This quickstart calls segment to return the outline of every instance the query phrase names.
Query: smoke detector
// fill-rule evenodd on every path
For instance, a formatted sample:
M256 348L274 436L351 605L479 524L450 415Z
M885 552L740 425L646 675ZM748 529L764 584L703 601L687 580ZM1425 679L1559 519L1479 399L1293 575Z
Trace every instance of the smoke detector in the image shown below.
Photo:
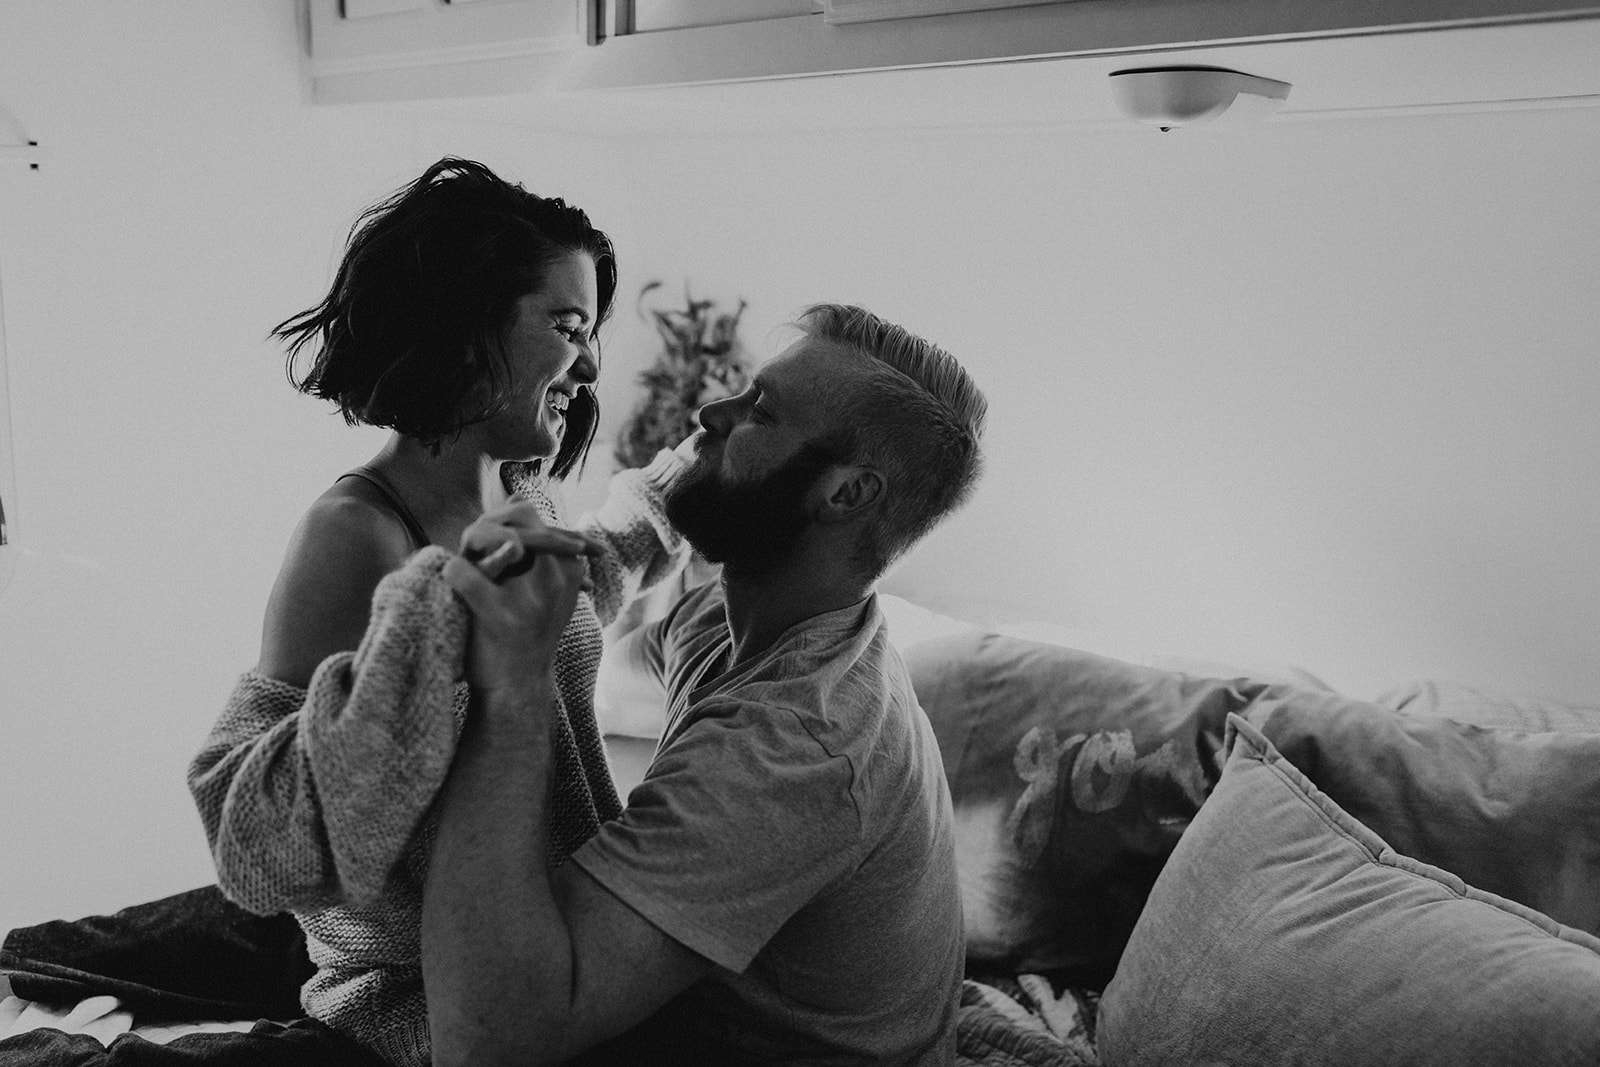
M1288 83L1220 68L1194 66L1120 70L1110 75L1114 97L1123 112L1137 121L1158 127L1165 132L1175 127L1204 123L1241 124L1266 118L1282 106L1292 86Z

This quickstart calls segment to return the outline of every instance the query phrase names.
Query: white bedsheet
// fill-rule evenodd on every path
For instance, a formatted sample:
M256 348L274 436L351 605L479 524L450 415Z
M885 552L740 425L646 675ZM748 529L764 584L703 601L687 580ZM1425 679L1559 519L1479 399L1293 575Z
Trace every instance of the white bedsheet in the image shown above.
M36 1029L46 1028L91 1036L107 1047L121 1034L132 1033L160 1045L189 1034L203 1032L248 1032L256 1020L218 1021L164 1024L138 1024L117 998L107 995L89 997L72 1004L50 1004L28 1000L12 994L8 978L0 974L0 1040Z

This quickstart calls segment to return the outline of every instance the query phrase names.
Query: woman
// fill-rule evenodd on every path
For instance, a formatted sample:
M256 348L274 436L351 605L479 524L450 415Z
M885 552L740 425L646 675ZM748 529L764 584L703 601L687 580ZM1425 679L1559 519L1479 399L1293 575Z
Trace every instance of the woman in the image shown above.
M273 331L290 345L289 376L302 391L336 402L349 423L388 427L392 436L371 461L336 480L311 506L293 536L266 611L260 662L243 676L188 775L226 895L252 912L294 911L318 971L301 992L307 1013L397 1064L426 1064L429 1053L419 947L421 895L433 838L432 803L446 772L470 701L460 677L467 618L438 573L484 507L513 495L532 500L551 527L539 548L588 556L590 588L561 639L556 668L559 701L550 860L559 863L620 808L592 711L601 629L635 592L672 572L682 543L665 519L661 494L684 461L666 452L645 470L618 474L605 507L577 533L566 531L545 486L580 464L596 427L597 330L611 312L617 274L611 243L578 209L505 182L478 163L446 158L359 220L327 298ZM296 379L295 360L307 348L316 353L308 370Z

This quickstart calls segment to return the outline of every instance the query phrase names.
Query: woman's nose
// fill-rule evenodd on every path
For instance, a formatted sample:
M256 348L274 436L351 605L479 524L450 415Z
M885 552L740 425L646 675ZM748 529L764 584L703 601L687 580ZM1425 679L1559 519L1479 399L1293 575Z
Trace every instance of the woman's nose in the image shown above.
M593 385L597 382L599 374L598 359L593 349L588 345L582 345L580 354L574 362L570 370L571 377L581 385Z

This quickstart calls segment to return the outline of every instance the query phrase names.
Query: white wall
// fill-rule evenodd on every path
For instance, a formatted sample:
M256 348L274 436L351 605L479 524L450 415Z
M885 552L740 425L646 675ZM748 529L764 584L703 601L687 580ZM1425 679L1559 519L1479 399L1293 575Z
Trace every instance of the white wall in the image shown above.
M585 205L622 250L624 302L607 345L606 429L633 401L629 382L654 349L626 301L651 276L750 304L745 337L758 350L774 326L814 299L857 300L947 345L967 362L991 396L990 473L975 501L892 576L891 589L974 618L1045 618L1076 628L1170 634L1175 642L1270 650L1359 695L1419 675L1600 703L1600 419L1600 303L1599 110L1270 125L1247 133L1056 130L1036 127L878 132L599 137L543 132L501 110L464 124L433 108L311 108L302 98L292 4L270 0L6 0L0 4L0 98L51 153L41 172L6 171L0 182L0 241L16 452L18 569L0 601L0 928L111 909L207 882L211 874L182 774L237 672L254 662L261 609L290 527L328 480L378 444L289 387L266 329L319 297L354 214L446 151L478 156L512 176ZM580 128L550 108L527 108L547 125Z
M1179 650L1246 649L1302 664L1358 696L1419 676L1600 704L1600 419L1600 203L1592 193L1600 157L1600 108L1272 125L1245 132L1012 128L618 141L612 174L648 174L632 187L635 230L620 241L652 274L689 275L707 296L748 298L751 341L812 299L856 300L948 346L970 366L992 398L988 475L975 501L890 578L889 589L977 619L1046 619L1079 629L1151 635Z
M115 908L212 881L209 861L183 773L238 673L255 662L262 608L289 533L304 508L335 475L372 454L383 435L350 429L325 405L296 393L285 381L282 352L265 337L276 322L320 299L354 216L442 154L438 131L401 109L314 109L303 99L294 4L277 0L7 0L0 4L0 99L49 154L38 173L12 160L0 179L0 273L5 295L17 492L13 506L15 573L0 594L0 928ZM556 144L553 160L581 159L584 153Z

